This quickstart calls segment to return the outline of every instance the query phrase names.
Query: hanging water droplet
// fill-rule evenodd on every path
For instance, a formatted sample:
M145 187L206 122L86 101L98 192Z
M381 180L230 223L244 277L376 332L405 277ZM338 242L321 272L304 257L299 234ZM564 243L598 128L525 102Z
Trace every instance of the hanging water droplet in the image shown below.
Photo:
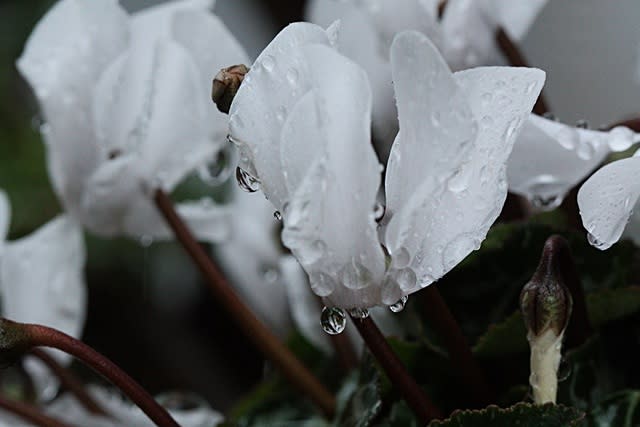
M368 309L364 308L351 308L353 309L349 309L349 313L353 318L360 319L364 319L368 317L369 317L369 313Z
M282 221L282 215L280 211L276 210L273 215L274 215L274 218L278 221Z
M232 145L228 145L217 153L214 159L198 168L198 176L203 182L211 186L218 186L225 182L230 176L233 170L233 166L232 165L236 163L233 158L236 151Z
M347 318L345 311L340 308L336 307L323 307L321 315L321 325L324 332L330 335L337 335L343 332L346 326L346 322Z
M560 195L543 196L539 195L534 195L530 200L530 202L535 209L543 211L549 211L554 209L558 207L562 203L563 199Z
M556 139L560 145L564 148L568 150L573 150L580 142L579 134L575 129L567 126L562 128L556 135Z
M603 250L607 249L612 245L604 241L599 240L596 236L589 232L587 235L588 242L593 246L598 249Z
M396 313L403 311L408 300L408 296L405 295L399 300L393 304L389 305L389 307L388 307L391 312Z
M576 122L576 128L585 129L589 129L589 124L587 120L581 119Z
M259 180L251 175L240 167L236 167L236 179L241 189L249 193L256 192L259 188Z
M379 202L375 204L374 209L374 219L378 222L382 219L385 213L385 207L381 202L380 204Z
M634 140L634 133L629 128L622 126L617 126L609 132L608 144L610 149L617 152L627 150L633 144Z
M146 248L150 247L153 243L153 237L149 235L143 235L139 237L139 242L142 247Z

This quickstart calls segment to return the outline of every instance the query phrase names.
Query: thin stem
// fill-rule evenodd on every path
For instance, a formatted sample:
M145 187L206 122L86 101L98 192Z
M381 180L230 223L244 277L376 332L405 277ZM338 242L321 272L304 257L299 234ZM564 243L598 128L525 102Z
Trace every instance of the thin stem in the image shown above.
M45 351L38 348L31 349L30 355L41 361L57 377L64 388L74 395L80 404L90 413L108 416L108 414L93 398L86 390L82 383L72 372L61 365L50 355Z
M441 411L434 404L422 389L409 374L401 361L391 348L371 317L361 318L355 318L351 316L354 323L367 346L384 370L392 383L413 411L421 424L424 425L434 419L442 418Z
M170 198L161 190L157 190L154 199L157 206L174 232L177 238L191 257L206 279L214 295L230 313L244 332L264 354L282 373L293 385L312 399L315 403L328 417L332 417L335 411L335 400L333 396L320 382L274 334L260 321L237 295L215 264L197 241L189 229L177 213Z
M70 336L59 331L45 326L33 324L15 324L22 327L27 337L27 342L31 348L40 346L55 348L74 356L110 381L119 388L159 427L180 427L168 412L154 400L152 396L139 384L114 363L84 343Z
M476 360L460 327L443 298L434 284L422 290L422 300L425 308L423 312L429 323L444 342L448 352L451 362L459 380L476 405L483 407L494 401L495 394L489 385L483 372Z
M573 303L571 315L571 319L567 327L566 336L566 344L567 348L575 348L586 342L593 333L593 329L588 314L584 290L567 240L563 236L555 235L548 239L546 245L550 245L556 257L561 276L572 297Z
M529 66L520 50L503 28L498 28L496 35L496 41L499 47L512 66L527 67ZM542 90L533 108L534 114L543 115L549 111L544 95L543 96Z
M26 404L22 402L12 400L0 395L0 408L1 408L13 414L34 425L44 427L71 427L70 425L49 416L45 414L37 408L31 405Z

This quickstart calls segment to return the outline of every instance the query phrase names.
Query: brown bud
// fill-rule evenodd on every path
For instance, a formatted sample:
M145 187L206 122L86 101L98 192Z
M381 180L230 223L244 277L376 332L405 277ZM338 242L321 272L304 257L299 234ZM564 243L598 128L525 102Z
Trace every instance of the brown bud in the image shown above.
M566 240L559 236L552 236L546 241L538 267L530 281L523 288L520 295L520 306L527 330L534 335L539 336L551 329L558 336L566 329L572 310L572 297L564 282L560 265L561 259L559 255L562 245L566 245Z
M249 70L245 65L239 64L241 65L234 65L220 70L213 80L212 87L212 99L213 101L221 112L228 114L229 111L234 98L245 76Z

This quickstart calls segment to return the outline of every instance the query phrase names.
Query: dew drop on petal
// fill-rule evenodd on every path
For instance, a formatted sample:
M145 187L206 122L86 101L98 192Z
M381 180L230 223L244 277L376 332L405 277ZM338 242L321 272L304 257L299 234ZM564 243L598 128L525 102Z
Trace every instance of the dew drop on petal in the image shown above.
M400 269L407 267L410 264L411 258L409 251L405 247L401 247L392 254L391 253L393 267Z
M287 72L286 77L289 83L293 86L294 86L298 83L299 75L298 71L294 68L290 68Z
M413 291L416 285L417 281L417 277L414 271L410 268L401 268L403 269L393 270L390 273L393 278L397 283L400 288L403 292L409 292Z
M251 193L256 192L259 188L259 180L251 175L240 167L236 167L236 178L237 182L241 189L246 192Z
M150 247L153 243L153 237L149 235L143 235L139 237L139 242L142 247L146 248Z
M312 289L315 294L321 297L325 297L332 294L336 287L336 283L331 276L325 273L320 272L311 274L310 279L310 284Z
M321 325L324 332L330 335L337 335L343 332L346 326L347 317L345 312L342 308L334 307L329 308L327 307L323 307L321 315Z
M568 150L573 150L580 142L579 135L576 129L569 127L564 127L556 134L556 139L560 145L564 148Z
M276 220L278 221L282 221L282 215L280 211L276 210L273 215Z
M355 261L350 264L345 265L341 270L339 274L342 284L349 289L360 289L368 286L372 280L372 274L366 267Z
M530 202L535 209L543 211L550 211L556 208L562 204L563 198L559 195L543 196L539 195L535 195L530 198Z
M626 150L631 147L634 141L634 133L629 128L622 126L617 126L609 132L608 144L611 150L618 152Z
M599 240L597 237L590 233L588 233L587 236L588 242L593 246L598 249L603 250L608 249L611 245L611 244L605 241Z
M263 265L260 269L260 273L262 277L267 283L272 284L276 283L280 277L280 272L278 268L272 265Z
M275 66L275 60L271 55L267 55L262 61L261 66L268 72L272 72Z
M405 307L408 300L408 296L403 296L403 297L393 304L389 305L389 307L388 307L391 312L396 313L403 311Z
M374 218L376 221L380 221L383 217L385 213L385 206L381 203L376 203L374 207Z

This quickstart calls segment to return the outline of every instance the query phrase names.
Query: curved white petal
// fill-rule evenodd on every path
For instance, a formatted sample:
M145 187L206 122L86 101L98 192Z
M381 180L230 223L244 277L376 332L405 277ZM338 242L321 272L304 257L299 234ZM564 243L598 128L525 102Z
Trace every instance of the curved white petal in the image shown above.
M283 256L280 261L280 268L283 278L283 283L286 287L289 307L296 327L301 334L311 343L326 354L331 354L333 350L327 335L322 329L320 324L321 308L321 303L317 296L310 291L308 277L296 259L291 256Z
M365 72L357 65L327 46L315 45L301 48L308 70L308 78L312 83L316 107L288 122L282 133L283 146L291 146L308 142L298 137L304 133L321 136L310 140L322 146L322 151L308 167L308 172L297 188L284 211L283 242L289 247L310 276L312 289L329 303L341 307L367 307L380 304L379 282L384 268L384 257L377 238L374 216L374 207L379 186L381 169L371 145L370 128L371 93ZM283 158L296 151L282 152Z
M330 41L325 30L316 25L305 23L297 23L290 25L280 32L258 57L236 95L230 110L230 133L241 150L241 165L251 173L255 173L262 183L262 191L278 210L282 210L288 194L284 181L280 159L280 135L283 124L291 110L304 94L310 90L310 86L305 69L306 64L301 63L301 56L292 54L301 46L314 43L330 45Z
M279 264L282 251L279 240L279 231L281 224L274 218L272 205L259 194L248 194L237 188L234 191L234 198L228 207L232 216L230 239L215 248L214 252L225 274L234 288L262 321L281 337L285 338L291 330L291 320L289 313L284 274Z
M508 163L508 181L510 190L526 197L538 208L551 209L558 206L568 192L601 164L610 152L628 148L632 144L640 140L640 136L626 128L615 128L607 132L576 128L531 114L516 142Z
M60 330L77 338L81 335L86 315L86 290L83 271L85 259L84 240L80 226L65 215L53 220L27 237L6 244L0 264L0 280L2 315L10 319L22 322L43 324ZM56 391L46 387L55 383L48 369L37 362L30 360L27 364L27 368L33 376L41 392L52 397L51 393ZM52 355L61 362L67 363L70 359L70 355L51 350Z
M456 173L477 134L477 128L467 98L434 45L422 34L412 31L399 34L392 45L391 56L393 76L399 113L400 131L393 146L387 167L386 184L387 205L384 221L386 225L385 244L395 261L392 266L403 270L408 264L407 253L416 254L424 236L420 233L433 215L437 195L441 192L445 181ZM406 289L413 288L416 283L401 285ZM389 305L399 298L397 291L393 301L386 300Z
M33 88L38 99L46 122L42 129L44 138L48 146L48 167L53 186L67 208L76 214L83 189L83 183L94 167L97 160L93 122L91 111L93 89L104 69L126 47L129 33L128 18L123 9L114 0L97 0L89 2L81 0L64 0L59 2L42 18L29 38L24 51L17 63L17 67Z
M214 103L210 101L210 88L212 80L220 69L239 64L250 64L249 59L243 48L220 19L210 13L195 9L177 11L173 16L172 31L174 39L188 51L199 68L202 85L206 90L201 95L209 107L206 121L209 125L209 135L215 141L225 141L228 130L228 117L217 109Z
M583 184L578 193L578 203L583 224L589 235L589 241L595 247L602 250L607 249L619 240L632 213L634 207L640 197L640 158L632 157L608 164L597 171Z

